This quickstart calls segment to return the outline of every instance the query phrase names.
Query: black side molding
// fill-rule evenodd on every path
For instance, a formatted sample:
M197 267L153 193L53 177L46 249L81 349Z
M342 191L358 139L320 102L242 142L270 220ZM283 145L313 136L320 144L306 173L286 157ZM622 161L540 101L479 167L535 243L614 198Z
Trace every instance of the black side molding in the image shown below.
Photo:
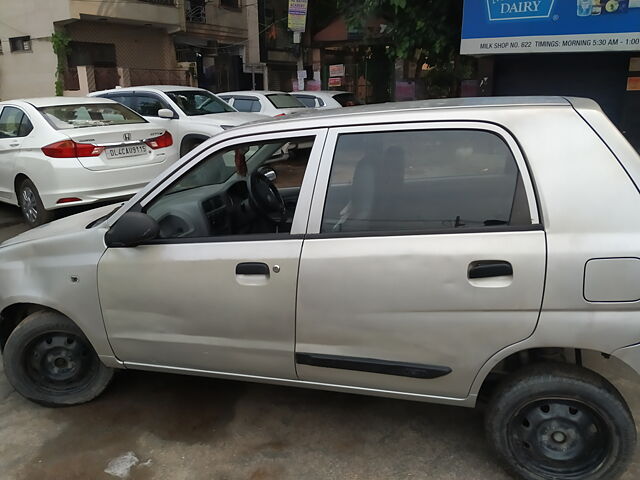
M443 366L439 366L399 362L366 358L348 357L331 355L307 353L296 353L296 362L300 364L320 367L341 369L408 377L426 379L432 379L444 376L452 372L451 368Z

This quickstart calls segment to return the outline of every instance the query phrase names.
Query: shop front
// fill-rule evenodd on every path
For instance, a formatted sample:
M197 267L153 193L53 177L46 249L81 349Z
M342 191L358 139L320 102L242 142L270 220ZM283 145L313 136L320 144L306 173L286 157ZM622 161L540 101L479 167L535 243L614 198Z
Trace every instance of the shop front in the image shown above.
M552 95L588 97L596 100L634 146L640 151L640 0L465 0L461 47L461 54L479 57L478 77L469 92L478 95Z

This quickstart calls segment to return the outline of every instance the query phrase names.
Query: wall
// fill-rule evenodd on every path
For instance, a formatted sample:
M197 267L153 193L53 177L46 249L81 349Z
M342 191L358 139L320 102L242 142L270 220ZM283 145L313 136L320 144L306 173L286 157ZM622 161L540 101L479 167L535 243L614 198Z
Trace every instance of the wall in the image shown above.
M242 9L231 9L218 6L220 4L219 0L215 0L206 4L206 23L211 25L222 26L230 30L238 29L243 30L247 30L247 24L246 15ZM256 3L252 0L247 0L252 3Z
M168 6L131 0L106 0L100 1L70 0L71 18L79 19L94 18L106 18L152 24L156 26L163 26L171 33L179 31L184 29L184 17L182 0L175 1L175 6Z
M69 19L69 5L67 1L53 0L0 0L0 37L3 53L0 57L0 99L5 100L23 97L46 96L53 95L55 91L54 80L54 74L56 67L56 59L49 38L54 30L53 22ZM8 38L31 35L32 43L32 52L11 53Z
M81 21L67 25L66 29L73 41L104 43L110 43L115 45L117 66L122 67L146 69L176 69L177 65L173 42L169 34L164 30L151 27L113 24L108 22L99 22Z

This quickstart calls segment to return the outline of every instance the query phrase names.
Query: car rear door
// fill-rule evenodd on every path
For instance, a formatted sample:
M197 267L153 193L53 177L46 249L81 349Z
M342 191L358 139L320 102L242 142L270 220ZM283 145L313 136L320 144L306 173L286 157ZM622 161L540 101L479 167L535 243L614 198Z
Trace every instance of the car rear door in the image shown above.
M6 201L13 201L15 198L15 191L14 184L16 164L20 161L21 152L21 148L24 138L32 132L33 128L29 119L22 109L14 106L5 105L0 112L0 198Z
M296 349L297 374L301 380L395 392L403 392L449 398L465 398L480 366L497 351L527 337L534 331L542 302L546 260L545 233L538 214L533 187L522 153L509 133L496 125L474 121L337 128L330 131L315 189L308 230L301 257L297 306Z

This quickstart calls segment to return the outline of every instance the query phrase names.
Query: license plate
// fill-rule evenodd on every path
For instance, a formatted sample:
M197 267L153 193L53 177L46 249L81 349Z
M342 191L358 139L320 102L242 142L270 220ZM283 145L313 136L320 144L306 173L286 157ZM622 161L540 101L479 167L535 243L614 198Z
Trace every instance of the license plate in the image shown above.
M147 155L147 147L143 144L138 145L134 145L117 147L110 147L106 149L106 155L108 159L131 157L143 155Z

